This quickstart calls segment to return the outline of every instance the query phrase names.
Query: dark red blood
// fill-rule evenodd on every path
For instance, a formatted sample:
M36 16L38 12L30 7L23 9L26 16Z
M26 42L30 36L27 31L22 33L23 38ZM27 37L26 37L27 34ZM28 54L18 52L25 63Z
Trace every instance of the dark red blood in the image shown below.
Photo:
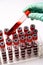
M4 31L5 36L9 30L7 27Z
M32 36L28 36L27 38L27 42L32 42Z
M13 33L12 31L12 35L17 33L16 32L15 30Z
M18 33L22 32L22 27L19 27L18 29Z
M16 33L14 34L13 35L13 39L18 39L18 34Z
M7 35L11 35L22 23L19 21L8 31Z
M33 24L31 26L30 24L30 29L32 32L35 28L35 25Z
M31 31L29 31L25 33L25 36L29 36L32 35Z
M6 40L6 44L9 46L13 44L12 43L11 39L7 38Z
M38 38L37 34L33 34L32 38L33 40L37 40Z
M24 34L25 33L21 32L18 34L20 39L21 36L24 36Z
M25 43L25 37L23 35L20 39L21 44L22 43Z
M33 32L33 34L37 34L38 32L36 28Z
M18 39L14 39L13 41L14 45L18 46L17 45L19 44L19 40Z
M24 28L24 31L25 33L29 31L29 29L26 25Z

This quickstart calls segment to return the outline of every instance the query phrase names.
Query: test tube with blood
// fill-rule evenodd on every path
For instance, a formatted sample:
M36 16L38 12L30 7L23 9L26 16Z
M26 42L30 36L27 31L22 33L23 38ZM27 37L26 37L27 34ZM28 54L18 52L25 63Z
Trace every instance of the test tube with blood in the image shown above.
M9 61L12 62L13 62L13 57L12 46L12 41L9 37L8 39L7 37L6 42L8 53Z
M26 36L28 36L32 35L31 31L27 31Z
M23 36L24 36L24 32L21 32L18 34L19 38Z
M22 32L22 27L19 27L17 31L19 35L20 32Z
M24 33L27 39L27 33L29 30L28 26L24 26ZM26 41L27 42L25 39L25 44L27 45Z
M9 36L7 34L9 30L10 29L6 28L4 29L4 33L6 36L7 39Z
M13 39L14 47L15 58L18 59L19 59L19 40L17 39Z
M5 44L2 40L2 42L0 42L1 48L2 60L3 58L3 63L7 63L7 58L6 53Z
M25 57L25 38L26 37L22 36L20 38L20 44L21 56L24 60Z
M36 28L35 30L35 25L33 24L30 25L31 34L34 35L32 34L37 34L38 32ZM32 47L34 43L33 42L32 40Z
M31 57L32 49L32 45L31 44L32 40L32 36L30 35L31 36L27 36L27 54L30 58Z
M18 34L16 33L14 34L13 35L13 39L18 39Z
M33 34L38 34L38 30L36 29L34 29L33 32Z
M3 34L1 30L0 35L0 47L2 56L3 62L4 63L8 62L7 61L7 59L6 52L5 45L3 37Z
M27 48L27 37L32 35L31 31L27 31L25 37L26 35L26 42L25 43Z
M32 36L33 42L33 52L35 56L38 56L38 48L37 41L38 37L37 34L33 34Z
M24 31L25 33L29 31L29 30L28 26L24 26Z
M23 13L25 13L19 20L8 32L7 35L11 35L12 33L13 32L25 21L30 13L30 12L31 11L27 10Z
M30 25L30 30L33 36L34 33L33 33L35 29L35 25L33 24Z
M30 25L30 29L32 32L35 28L35 25L33 24Z

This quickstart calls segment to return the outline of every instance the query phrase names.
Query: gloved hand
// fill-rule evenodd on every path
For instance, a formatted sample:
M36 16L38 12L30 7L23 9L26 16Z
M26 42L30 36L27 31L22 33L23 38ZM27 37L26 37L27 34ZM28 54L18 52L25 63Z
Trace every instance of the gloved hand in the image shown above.
M26 12L24 11L29 10L31 12L28 16L28 18L31 18L33 20L34 19L43 21L43 3L34 3L36 4L31 4L26 7L23 11Z

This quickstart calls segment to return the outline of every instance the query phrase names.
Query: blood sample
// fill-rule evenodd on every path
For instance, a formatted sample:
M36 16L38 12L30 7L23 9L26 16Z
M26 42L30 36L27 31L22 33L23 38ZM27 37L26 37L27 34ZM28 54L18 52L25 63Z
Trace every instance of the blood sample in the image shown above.
M26 26L24 26L24 31L25 33L29 31L29 28Z
M17 39L13 39L14 47L15 58L18 59L19 59L19 45L18 47L19 43L19 40Z
M22 32L22 27L19 27L17 31L18 31L18 33Z
M28 10L23 13L25 13L19 20L8 32L7 35L11 35L13 31L14 32L23 22L27 19L27 17L30 13L30 11Z
M25 35L28 36L32 35L31 31L27 31Z
M16 33L14 34L13 35L13 39L18 39L18 34Z
M30 25L30 29L32 36L34 34L35 26L36 25L32 24Z
M36 29L34 29L33 34L37 34L38 32L38 30Z
M37 34L33 34L32 38L33 40L33 52L36 57L38 54L38 48L37 41L38 37Z
M23 36L25 35L23 34L25 33L21 32L18 34L19 38Z
M6 53L5 44L2 40L2 42L0 42L1 48L2 60L3 58L3 63L7 63L7 58Z
M27 31L25 34L26 38L25 42L26 40L25 44L27 48L27 37L31 35L32 35L31 32L32 31Z
M21 36L20 40L20 44L21 56L23 58L25 58L25 37L23 36Z
M9 36L7 34L9 30L10 29L6 28L4 29L4 33L8 39Z
M32 49L32 45L31 44L32 40L32 36L31 35L27 37L27 54L30 58L31 57Z
M16 32L15 30L13 33L12 31L12 35L17 33Z
M35 25L33 24L30 25L30 29L32 32L35 28Z
M13 57L12 46L12 42L10 38L8 38L7 37L6 42L8 53L10 63L11 62L13 61Z
M27 33L29 30L30 29L26 26L24 26L24 33L27 38Z
M0 36L4 35L3 34L1 29L0 32Z
M4 34L8 34L6 33L10 30L7 28L4 29Z
M33 34L32 36L33 42L36 42L37 44L38 35L37 34Z
M2 33L3 34L1 31L0 40L0 47L2 56L3 62L4 63L8 62L7 61L6 52L5 45L3 37Z

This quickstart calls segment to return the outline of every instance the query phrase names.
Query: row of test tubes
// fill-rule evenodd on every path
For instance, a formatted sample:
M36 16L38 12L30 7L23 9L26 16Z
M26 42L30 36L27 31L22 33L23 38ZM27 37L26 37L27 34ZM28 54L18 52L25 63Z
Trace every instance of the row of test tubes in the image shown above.
M36 28L34 24L32 24L30 25L30 30L28 26L24 26L23 30L22 27L19 27L17 30L13 32L11 37L7 35L7 33L9 31L9 29L6 29L4 30L5 38L6 38L4 43L3 33L2 30L0 30L0 51L1 51L2 59L3 59L3 63L7 63L7 61L9 59L9 62L13 62L14 61L15 62L13 59L14 59L13 54L14 54L16 62L18 60L19 61L21 59L31 58L31 57L38 57L38 52L40 51L38 50L38 42L37 42L38 41L38 30ZM6 52L8 52L8 59L7 59L7 53ZM6 51L7 48L7 51ZM0 60L1 61L1 59ZM0 57L1 58L1 57ZM1 63L1 62L0 63Z

